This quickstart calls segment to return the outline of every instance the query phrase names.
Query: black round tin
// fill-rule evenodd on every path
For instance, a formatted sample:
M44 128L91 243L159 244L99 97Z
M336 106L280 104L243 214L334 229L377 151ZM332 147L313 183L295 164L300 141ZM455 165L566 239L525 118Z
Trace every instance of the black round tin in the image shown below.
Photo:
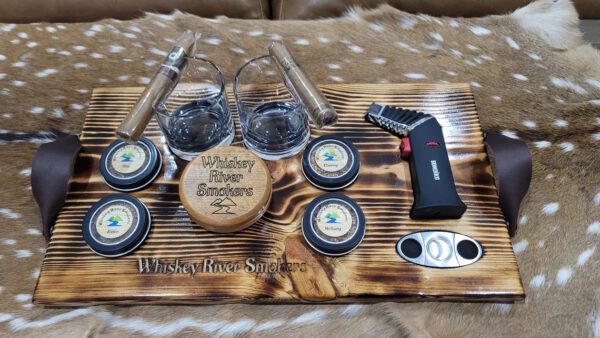
M365 217L359 205L352 199L342 194L328 193L317 198L310 203L304 214L302 222L302 229L303 235L309 245L315 250L323 254L331 256L339 256L344 255L352 251L360 244L364 237L365 233Z
M135 197L123 194L115 194L103 198L94 204L88 211L84 219L82 226L83 238L93 252L105 257L117 257L125 255L136 249L145 239L150 231L151 223L151 216L149 211L145 205Z
M302 161L302 168L304 175L309 182L320 189L329 190L337 190L345 188L352 184L358 176L360 168L360 160L358 151L354 145L348 140L341 136L322 136L310 142L307 146L303 154Z
M158 175L161 169L162 163L162 158L160 152L152 142L145 138L141 138L137 144L128 144L120 140L115 141L107 148L103 152L100 161L100 171L106 182L109 186L115 190L127 192L138 190L143 188L150 184Z

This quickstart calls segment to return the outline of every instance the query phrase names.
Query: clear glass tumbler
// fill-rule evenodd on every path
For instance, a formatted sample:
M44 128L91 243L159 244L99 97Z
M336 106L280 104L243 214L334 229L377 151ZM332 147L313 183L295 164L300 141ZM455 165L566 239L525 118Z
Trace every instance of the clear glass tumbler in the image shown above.
M197 57L188 57L186 65L180 74L179 81L171 92L156 103L154 107L155 114L165 136L167 144L173 153L184 160L192 160L200 153L216 146L231 144L235 131L226 95L224 78L219 68L211 61Z
M303 106L290 91L292 87L286 86L285 80L281 77L274 60L269 56L262 56L249 61L239 69L235 77L233 87L245 146L262 158L268 160L275 160L295 155L305 147L309 139L310 133L308 118Z

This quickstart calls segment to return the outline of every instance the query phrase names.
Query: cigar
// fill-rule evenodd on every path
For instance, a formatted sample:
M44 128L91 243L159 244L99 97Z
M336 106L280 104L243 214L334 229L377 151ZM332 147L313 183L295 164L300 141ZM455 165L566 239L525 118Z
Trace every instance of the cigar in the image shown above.
M294 59L287 47L281 42L272 42L268 48L270 56L276 61L277 67L283 78L288 80L287 82L292 86L299 99L304 105L312 122L319 128L328 125L334 125L337 121L337 114L335 110L314 83L302 69Z
M174 88L179 80L180 72L185 66L187 62L186 57L193 55L197 38L199 38L199 34L188 30L180 36L175 45L167 56L150 82L145 89L141 96L128 114L123 120L115 133L119 138L128 143L136 143L140 138L151 118L152 118L154 105L162 98L169 94Z

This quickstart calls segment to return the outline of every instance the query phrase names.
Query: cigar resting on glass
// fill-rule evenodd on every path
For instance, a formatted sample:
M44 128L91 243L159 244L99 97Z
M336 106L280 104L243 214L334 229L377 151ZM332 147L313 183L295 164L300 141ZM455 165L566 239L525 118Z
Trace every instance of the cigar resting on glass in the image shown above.
M199 33L195 33L191 31L187 30L180 36L175 45L167 56L154 76L143 92L141 96L117 129L115 133L119 138L128 143L136 143L140 138L146 127L153 115L153 108L157 101L171 92L179 80L180 72L185 66L187 62L186 57L193 55L195 48L197 38L199 38Z
M292 88L298 98L305 106L311 121L319 128L328 125L334 125L337 121L337 114L335 110L314 83L297 63L286 46L281 42L272 42L268 48L270 56L276 61L277 67Z

